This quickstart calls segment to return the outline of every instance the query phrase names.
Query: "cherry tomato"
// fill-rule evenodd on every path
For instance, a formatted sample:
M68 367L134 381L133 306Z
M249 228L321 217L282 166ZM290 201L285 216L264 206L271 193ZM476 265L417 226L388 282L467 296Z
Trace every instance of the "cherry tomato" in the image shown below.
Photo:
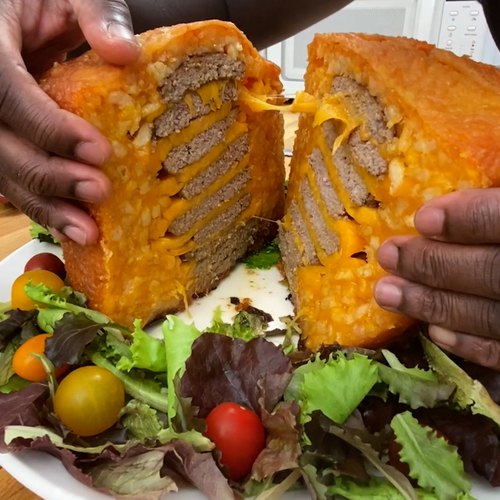
M35 269L24 273L17 278L12 285L11 294L11 304L14 309L30 310L35 308L35 304L25 293L25 285L29 282L36 284L43 284L53 291L58 291L64 287L64 283L62 279L54 273L47 270L39 269Z
M230 478L234 480L240 480L250 473L255 460L265 445L265 429L258 415L251 410L235 403L225 402L215 407L206 418L207 429L206 434L221 452L221 463L228 468Z
M58 276L63 280L65 279L66 275L66 271L65 266L63 262L60 258L53 254L48 252L44 252L35 255L28 260L24 268L25 272L33 270L42 269L50 271Z
M4 195L0 194L0 204L8 204L9 202L9 200Z
M125 403L125 396L123 384L116 376L106 369L95 366L85 366L72 371L60 382L54 397L54 412L64 425L78 435L83 436L93 436L106 430L117 422L119 413Z
M39 382L47 379L47 375L39 358L33 355L40 355L44 354L46 341L48 334L40 334L32 337L22 344L15 352L12 361L12 366L14 371L19 377L32 382ZM68 370L68 365L64 365L55 369L56 378L61 376Z

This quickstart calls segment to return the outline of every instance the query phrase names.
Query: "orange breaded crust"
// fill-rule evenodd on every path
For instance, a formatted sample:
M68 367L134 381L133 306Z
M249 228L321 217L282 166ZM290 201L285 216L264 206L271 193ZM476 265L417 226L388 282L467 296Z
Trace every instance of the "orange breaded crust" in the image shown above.
M161 85L190 57L218 53L227 55L230 60L244 62L244 73L237 82L238 90L278 95L282 90L277 67L263 59L242 32L230 23L213 20L156 29L136 36L142 48L140 59L132 65L119 67L108 64L91 51L76 59L53 67L41 80L41 86L61 107L82 117L97 127L113 147L112 157L102 168L111 181L114 192L105 202L85 207L101 229L97 245L83 247L72 242L62 243L69 283L76 289L86 294L90 307L101 311L116 321L130 326L137 317L145 324L167 312L174 312L184 308L194 295L202 294L213 288L228 270L216 269L202 288L198 272L211 273L213 265L207 264L204 269L192 256L204 242L195 241L195 235L214 218L223 217L229 206L228 200L218 201L210 216L194 218L194 225L183 234L170 234L170 226L175 219L206 204L226 182L248 170L248 181L234 197L240 199L244 209L230 225L233 233L255 218L275 220L281 218L284 206L283 119L277 112L267 112L257 118L236 99L233 103L221 101L226 81L210 81L189 93L181 104L193 114L193 99L210 109L209 113L191 120L188 125L163 137L155 137L155 120L178 103L161 94ZM178 174L167 173L161 164L169 154L228 117L231 111L237 115L223 137L202 158L187 164ZM248 152L230 165L230 171L207 187L192 200L181 198L180 190L206 169L226 151L230 143L243 135L248 137ZM247 246L251 247L258 239L249 229ZM213 240L214 249L228 234L220 234ZM238 247L231 255L236 259L244 249ZM248 206L242 203L250 198Z
M498 118L500 114L500 70L493 66L477 62L465 56L459 57L449 51L439 49L425 42L407 38L356 34L318 35L309 48L309 63L312 68L327 64L333 71L335 66L344 74L351 75L364 83L386 108L394 106L409 124L419 128L418 133L434 137L439 148L463 160L465 165L484 173L486 177L484 187L498 184L500 180L500 128ZM324 80L320 73L311 70L306 77L306 92L313 86L319 95L327 90L328 78ZM432 154L438 156L435 148Z
M403 38L350 34L317 35L309 47L309 63L306 76L306 91L322 102L315 114L301 115L292 161L283 234L300 256L297 266L290 257L285 264L306 346L314 350L323 344L374 347L386 344L405 331L412 322L409 318L382 310L373 299L373 285L385 273L375 260L378 247L388 236L416 234L412 218L419 207L430 199L464 188L499 186L500 179L500 72L497 68L472 61L422 42ZM337 78L366 90L385 112L385 131L393 138L382 141L376 139L363 112L356 109L348 92L331 90ZM311 162L311 152L316 149L320 151L330 180L345 210L345 217L332 217L321 194L320 183ZM337 252L327 253L324 247L325 236L318 233L309 214L307 201L302 193L304 182L310 183L317 210L329 232L338 236L339 246ZM371 174L356 154L351 139L356 134L362 143L376 149L386 165L386 171L379 175ZM340 162L347 162L370 194L369 200L359 205L352 201L353 197L342 178ZM297 215L292 214L291 206L298 207L314 250L313 258L306 256L306 243L298 228ZM339 133L334 144L326 144L325 123L333 123Z

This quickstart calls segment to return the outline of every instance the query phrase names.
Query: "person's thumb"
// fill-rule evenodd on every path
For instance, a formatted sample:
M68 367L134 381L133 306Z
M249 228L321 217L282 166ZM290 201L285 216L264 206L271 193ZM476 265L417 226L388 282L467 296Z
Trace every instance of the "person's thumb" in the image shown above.
M113 64L122 65L134 62L139 56L140 48L135 39L130 13L125 0L88 0L84 2L77 0L71 0L79 25L89 45L106 61Z

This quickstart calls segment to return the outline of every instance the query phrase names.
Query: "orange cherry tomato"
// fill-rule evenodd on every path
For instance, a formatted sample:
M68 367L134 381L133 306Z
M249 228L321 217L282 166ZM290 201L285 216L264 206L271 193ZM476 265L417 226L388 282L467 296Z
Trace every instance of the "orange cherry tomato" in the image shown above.
M83 366L71 372L60 382L54 397L54 412L63 424L79 436L93 436L106 430L117 422L119 414L125 403L125 394L123 384L114 374L103 368L96 366Z
M43 284L53 291L59 291L64 287L64 283L62 279L52 272L42 269L38 269L34 270L28 271L18 277L13 283L11 291L11 304L14 309L27 310L35 309L36 305L25 293L25 286L29 281L33 284Z
M40 334L32 337L25 342L18 348L14 354L12 361L13 370L19 377L32 382L39 382L47 379L47 375L40 360L35 356L44 354L46 341L48 334ZM63 365L55 369L56 378L61 376L69 369L68 365Z

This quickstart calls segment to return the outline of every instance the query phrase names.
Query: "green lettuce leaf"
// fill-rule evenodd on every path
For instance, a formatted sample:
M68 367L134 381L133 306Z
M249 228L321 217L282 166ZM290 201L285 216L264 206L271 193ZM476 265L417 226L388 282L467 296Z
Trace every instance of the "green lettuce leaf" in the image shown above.
M272 243L267 246L259 252L244 259L243 263L244 262L247 268L254 269L269 269L280 261L281 257L279 246L277 241L273 241Z
M454 384L457 388L454 394L454 402L462 409L470 408L473 414L481 414L491 419L498 425L500 425L500 406L495 403L484 386L477 380L473 379L457 365L438 347L432 342L421 334L420 338L426 357L429 363L443 381Z
M8 316L7 312L12 309L12 305L11 302L0 302L0 323L8 318Z
M161 430L158 435L158 441L163 444L169 443L174 440L180 440L191 445L197 452L203 452L212 451L215 447L211 440L206 437L201 433L195 430L190 430L182 432L177 432L172 427L168 427Z
M157 339L148 334L142 329L140 320L135 320L134 325L133 340L130 346L130 357L125 356L120 359L117 364L117 368L124 371L129 371L133 368L146 369L155 372L167 372L167 368L165 344L162 340Z
M182 405L178 397L176 390L177 381L184 375L187 359L191 356L193 342L202 334L193 324L187 324L178 317L172 315L168 315L162 325L162 330L166 349L167 365L168 409L167 413L169 426L160 432L158 438L161 443L166 443L175 439L180 439L191 444L197 451L208 451L214 448L213 443L201 433L195 430L188 430L184 432L177 432L172 426L173 419L178 413L182 415Z
M180 406L175 389L175 380L181 378L185 370L186 361L191 354L192 344L202 333L192 324L186 324L179 318L172 315L168 315L162 325L162 329L166 351L167 373L168 401L168 410L167 412L170 425Z
M382 478L376 477L371 477L370 481L366 484L360 484L354 481L344 477L340 477L335 479L335 484L327 489L329 497L339 495L343 498L350 500L403 500L405 497L388 481ZM416 492L419 499L424 500L440 500L437 496L424 490L417 489Z
M109 442L96 446L88 446L88 447L69 444L64 442L62 437L50 429L42 427L33 427L13 425L5 427L4 440L7 446L15 439L20 438L33 440L38 438L47 437L55 446L77 452L87 454L98 454L109 447L116 449L120 453L124 452L128 449L137 444L137 441L129 440L123 444L116 444Z
M317 358L296 370L289 387L285 393L285 398L289 400L297 400L301 409L300 422L305 423L309 421L311 413L318 410L333 421L342 424L356 408L377 381L378 377L376 364L366 356L355 354L349 360L343 353L339 352L325 362Z
M43 306L39 311L37 319L39 326L45 331L52 333L56 322L62 318L65 312L70 312L74 314L83 314L95 322L104 325L110 324L111 320L105 315L101 313L71 302L70 298L75 296L73 290L68 287L64 287L60 292L52 292L49 288L42 284L37 284L27 283L25 286L25 292L28 297L38 304Z
M408 405L414 409L420 407L434 407L440 402L447 401L455 389L454 385L440 382L436 374L430 370L424 370L417 368L408 368L401 363L394 354L387 350L381 350L390 367L378 362L378 371L380 379L386 384L391 392L399 396L399 401Z
M257 500L278 500L282 498L289 489L294 488L297 482L300 478L302 474L300 469L293 469L287 476L276 484L269 478L265 481L258 481L252 480L246 481L245 486L244 496L254 498Z
M415 491L407 477L394 467L382 461L378 454L370 445L366 443L357 435L351 430L333 424L329 427L328 432L342 439L361 452L374 468L393 485L405 500L416 500L417 498Z
M8 343L3 352L0 352L0 393L5 394L9 394L20 390L27 386L30 382L16 375L13 370L12 363L13 356L21 342L20 337L15 337L12 341Z
M156 441L159 432L164 428L158 416L157 411L146 404L137 400L131 399L120 412L120 422L131 434L141 442Z
M225 323L222 319L220 307L215 310L212 323L207 330L211 333L217 333L225 335L229 337L248 341L254 338L265 336L265 331L268 326L268 318L263 314L254 313L243 310L237 313L233 319L232 323Z
M321 482L321 476L317 468L314 464L310 463L301 464L301 468L305 482L309 490L314 493L314 498L318 500L327 500L328 488L326 485Z
M164 464L165 453L161 451L152 450L126 459L117 463L110 462L92 467L89 471L93 479L93 484L95 487L108 489L116 495L122 496L141 495L141 498L159 498L164 494L169 492L178 490L175 482L169 477L161 474L161 470Z
M30 382L16 375L12 375L6 383L0 386L0 393L4 394L8 394L19 391L24 388L28 386Z
M456 448L448 443L444 438L438 437L432 429L426 426L421 426L411 413L407 411L394 416L391 422L391 426L394 431L396 441L401 445L400 459L409 466L411 477L416 480L421 487L436 494L440 500L454 500L461 494L470 494L471 484L464 471L464 466Z
M31 220L30 227L30 234L32 239L37 239L41 242L45 242L59 245L59 243L46 228L35 222Z
M107 334L99 337L99 344L93 348L97 350L105 357L116 365L118 364L120 359L124 357L131 359L132 356L129 345L124 341L123 337L116 332L116 331L105 328L106 333Z
M8 383L10 379L14 374L12 366L12 359L17 347L14 342L10 342L6 347L4 351L0 353L0 387L1 387Z
M132 373L125 373L117 368L114 364L107 359L99 352L89 352L90 359L94 364L110 371L122 381L126 393L132 397L164 413L168 412L167 390L158 383L153 380L139 377L139 374Z

